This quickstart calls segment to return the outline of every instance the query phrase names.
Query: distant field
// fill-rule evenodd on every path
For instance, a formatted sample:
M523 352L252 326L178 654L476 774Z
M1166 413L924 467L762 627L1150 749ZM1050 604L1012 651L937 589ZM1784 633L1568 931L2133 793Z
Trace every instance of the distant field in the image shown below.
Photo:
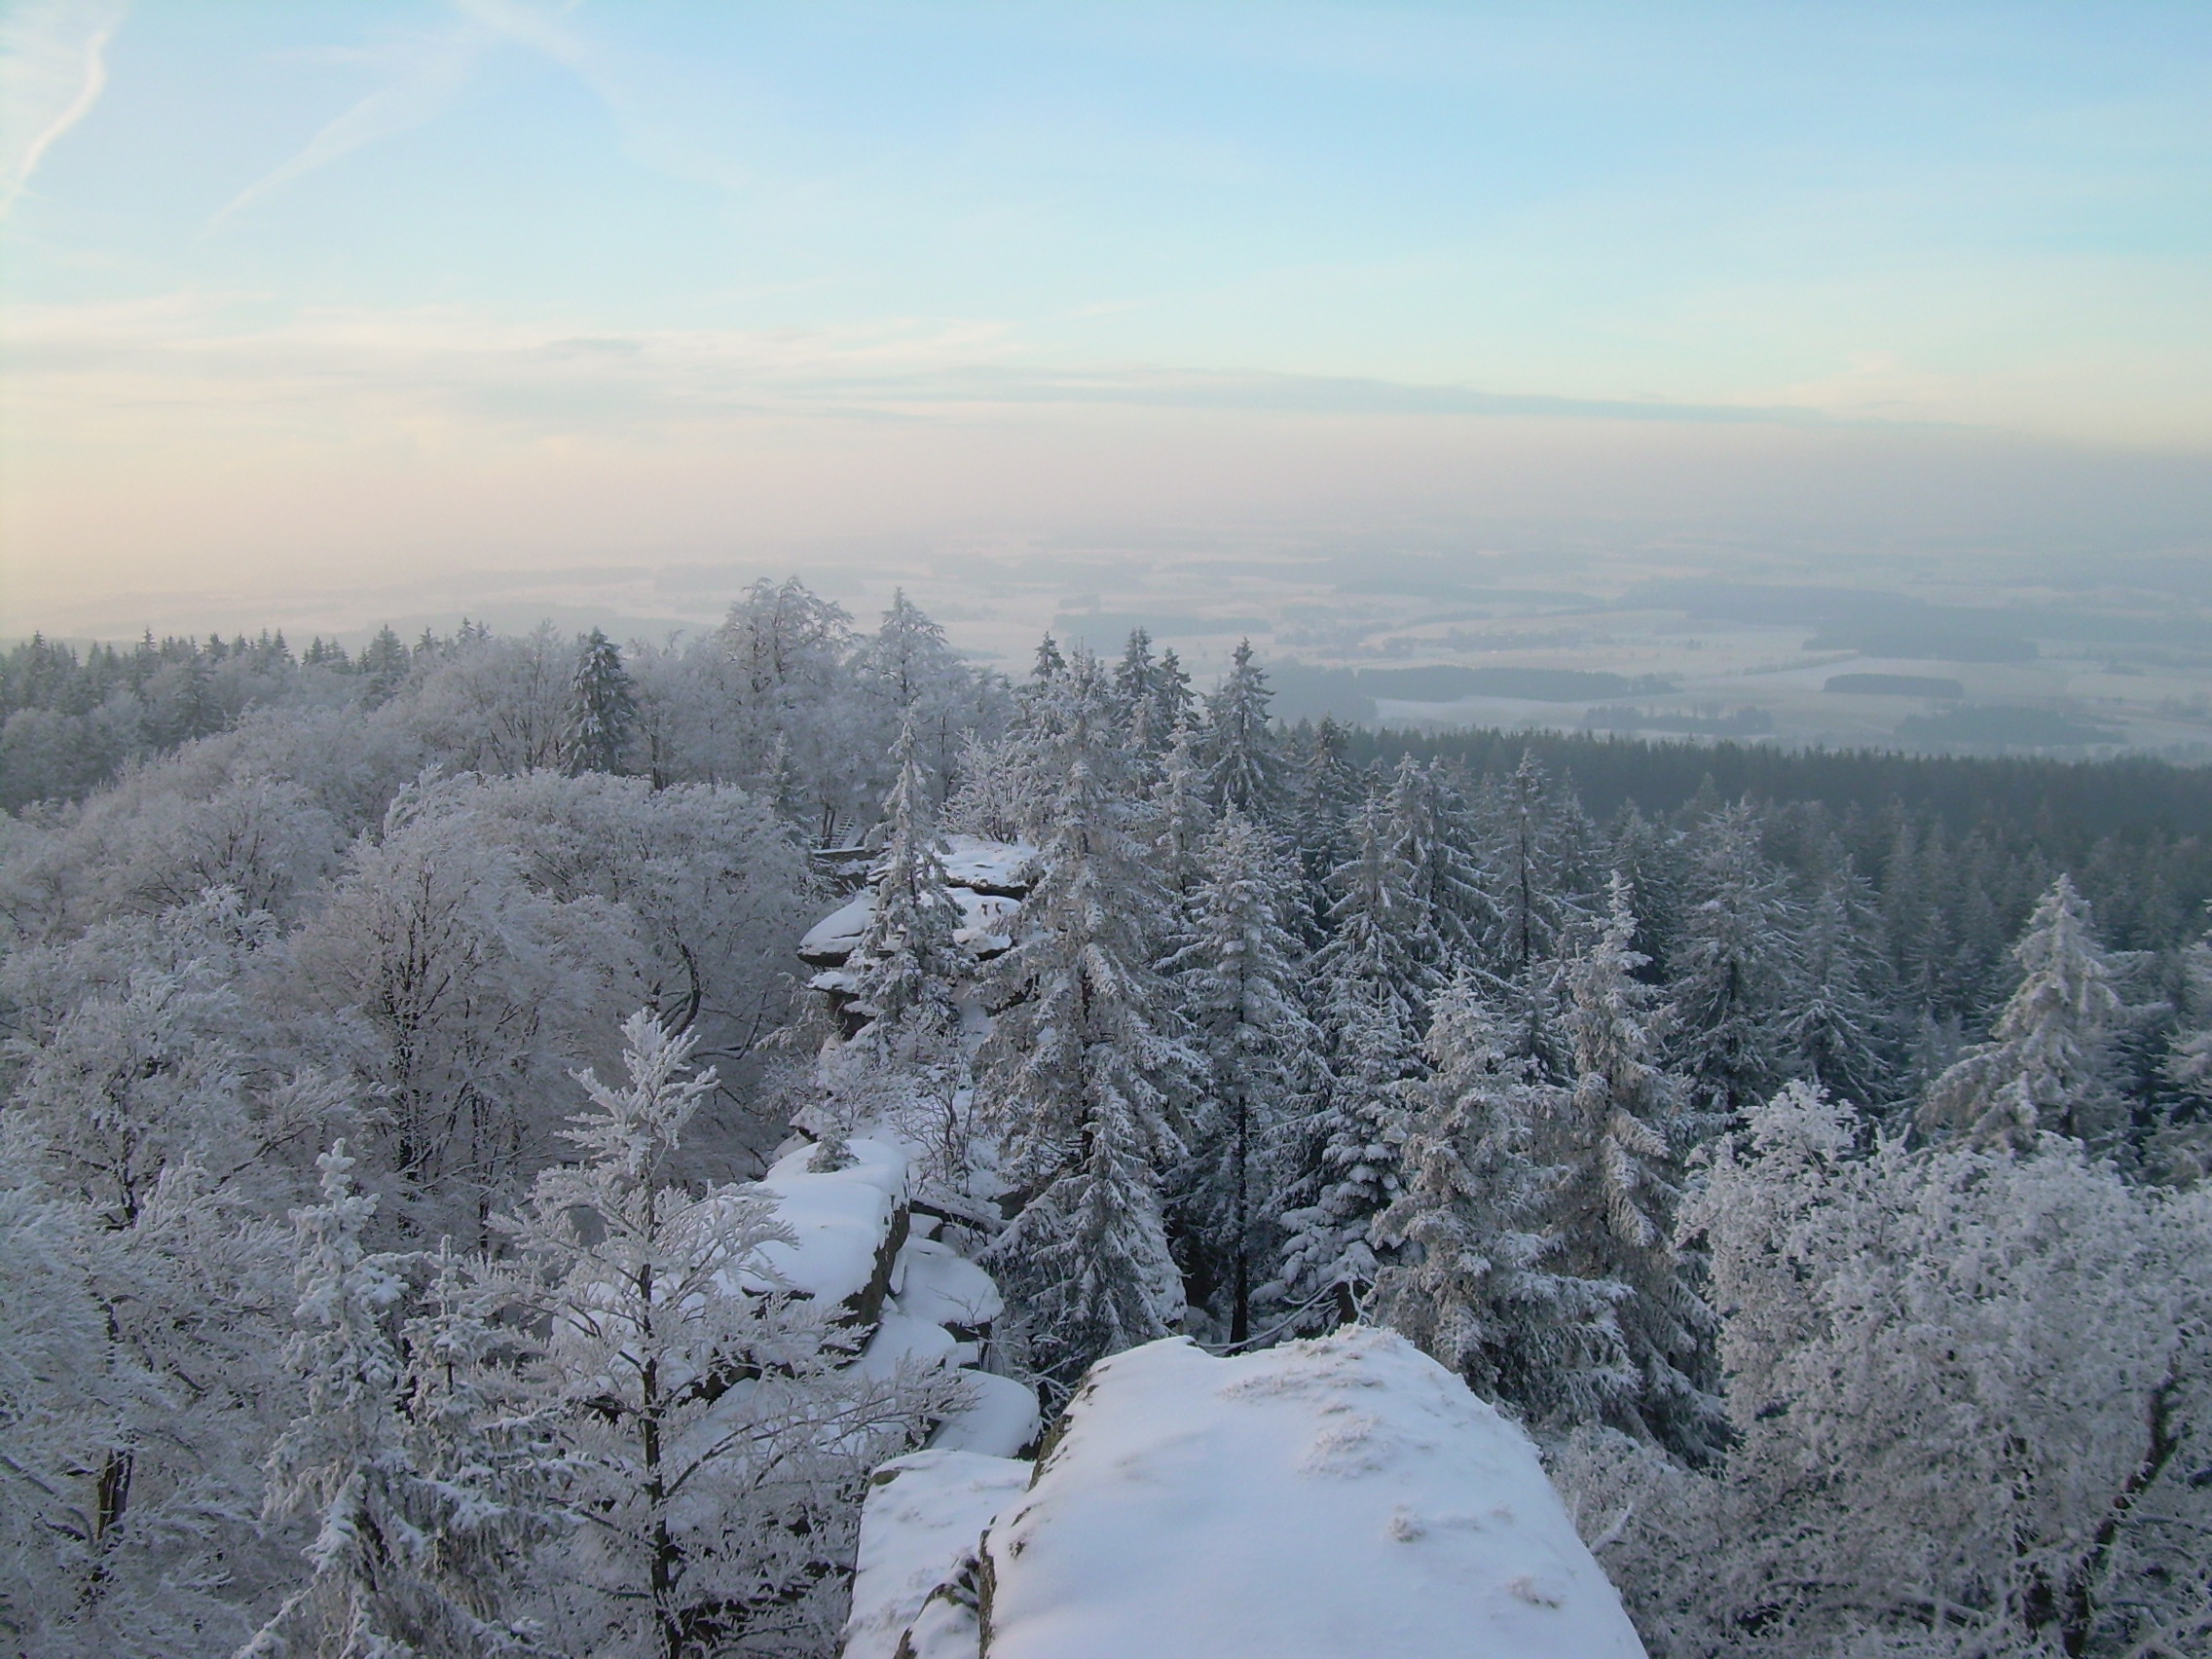
M1831 676L1824 683L1824 690L1830 693L1921 697L1941 700L1958 700L1965 696L1964 684L1956 679L1892 674L1860 673Z
M1048 609L1008 587L996 594L991 642L1011 668L1025 664L1043 621L1109 655L1137 625L1177 651L1201 683L1218 673L1238 638L1249 638L1272 675L1279 716L1408 728L1633 732L1780 745L2084 758L2124 753L2212 763L2212 609L2193 592L2101 591L2086 599L2011 580L1923 582L1927 591L1713 576L1608 584L1604 568L1585 566L1579 595L1534 557L1493 564L1388 558L1309 562L1148 560L1072 565L1099 592Z

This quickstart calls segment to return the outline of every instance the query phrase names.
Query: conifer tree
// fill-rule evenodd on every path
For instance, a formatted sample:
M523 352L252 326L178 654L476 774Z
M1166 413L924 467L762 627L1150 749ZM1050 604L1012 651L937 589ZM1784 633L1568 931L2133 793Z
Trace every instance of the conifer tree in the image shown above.
M1615 875L1605 923L1566 965L1563 1026L1571 1056L1571 1081L1538 1129L1538 1158L1562 1170L1549 1198L1546 1232L1557 1241L1556 1270L1614 1290L1612 1331L1592 1334L1615 1342L1618 1364L1583 1369L1576 1384L1585 1391L1567 1413L1580 1421L1602 1417L1635 1432L1652 1434L1684 1456L1705 1456L1716 1446L1717 1403L1697 1381L1704 1368L1701 1347L1713 1322L1672 1239L1679 1168L1669 1134L1676 1112L1675 1082L1655 1063L1664 1011L1653 1009L1654 992L1635 977L1643 960L1631 944L1637 923L1626 880Z
M1474 808L1482 831L1481 864L1489 888L1493 920L1480 959L1481 970L1499 986L1517 1050L1555 1082L1569 1074L1569 1062L1554 1024L1561 955L1574 931L1586 921L1589 904L1586 865L1590 828L1571 793L1554 784L1530 751L1525 751L1514 772L1504 779L1485 778Z
M390 700L407 677L412 663L407 648L393 630L386 624L362 650L355 670L366 682L363 699L365 706L373 708Z
M1140 705L1149 701L1153 692L1156 664L1150 632L1140 625L1131 631L1126 642L1124 654L1114 673L1114 695L1117 715L1125 721L1132 717Z
M1202 851L1217 823L1197 750L1197 738L1187 721L1177 727L1151 791L1149 829L1155 871L1179 902L1189 902L1202 879Z
M1402 758L1388 795L1389 829L1396 855L1410 872L1413 895L1443 951L1439 967L1474 961L1485 938L1495 932L1496 915L1483 888L1472 825L1456 800L1439 762L1423 768L1409 754Z
M1008 1004L983 1053L978 1103L1006 1141L1004 1170L1024 1201L989 1253L1024 1309L1031 1363L1048 1386L1064 1390L1098 1357L1161 1336L1182 1313L1183 1294L1163 1229L1161 1177L1184 1149L1173 1119L1195 1065L1157 970L1159 920L1167 904L1125 823L1126 805L1113 790L1112 710L1096 663L1085 658L1071 674L1062 779L1039 863L1043 872L1020 911L1014 947L997 971L998 991Z
M1171 646L1162 648L1153 675L1153 713L1148 722L1149 728L1163 740L1182 724L1195 721L1198 714L1190 676L1182 667L1177 652Z
M1378 1316L1466 1379L1475 1391L1538 1419L1559 1419L1566 1409L1603 1396L1604 1378L1587 1375L1609 1357L1613 1287L1556 1272L1551 1262L1558 1240L1545 1232L1547 1196L1560 1172L1539 1162L1534 1152L1537 1126L1554 1109L1557 1087L1535 1081L1530 1061L1512 1051L1511 1033L1471 974L1463 971L1433 1006L1422 1075L1407 1086L1409 1113L1402 1151L1403 1190L1376 1221L1377 1237L1400 1252L1381 1272L1376 1295Z
M1151 636L1141 625L1130 633L1123 657L1114 672L1113 688L1116 715L1133 752L1145 756L1156 752L1169 739L1169 729L1156 724L1161 712L1158 692L1159 665L1153 653Z
M1922 970L1925 957L1921 939L1930 919L1933 897L1924 879L1923 847L1913 820L1900 809L1898 813L1896 828L1879 866L1882 938L1889 954L1890 979L1900 995L1914 1005L1904 1015L1915 1019L1930 1003L1931 988Z
M2028 914L2048 884L2047 872L2038 870L2017 893L2013 888L2024 871L2009 867L1985 832L1978 829L1961 840L1953 866L1953 876L1943 895L1953 905L1955 947L1944 976L1948 1006L1976 1025L2002 1003L2010 978L2014 927L2009 919Z
M1757 821L1748 802L1722 809L1697 829L1696 896L1683 920L1678 971L1669 989L1677 1012L1671 1063L1680 1081L1680 1108L1710 1128L1731 1126L1780 1084L1784 1015L1796 985L1791 956L1791 909L1783 875L1762 853Z
M1193 897L1190 941L1167 964L1202 1064L1191 1137L1194 1155L1180 1175L1177 1211L1186 1228L1195 1302L1222 1316L1233 1344L1249 1336L1255 1263L1262 1262L1266 1229L1274 1209L1270 1154L1312 1085L1311 1060L1317 1035L1301 1006L1299 975L1303 953L1288 919L1296 904L1295 867L1265 831L1233 810L1201 849L1201 883Z
M871 1015L871 1045L880 1057L914 1057L916 1046L945 1033L953 1019L952 991L963 958L953 940L961 914L950 893L940 856L915 720L909 713L895 749L896 778L884 807L890 835L873 875L873 911L854 958L860 966L857 1005Z
M1019 780L1017 787L1023 797L1022 828L1026 835L1038 836L1044 833L1062 775L1075 700L1079 695L1079 670L1095 671L1095 661L1079 645L1073 667L1050 632L1038 645L1030 676L1014 690L1014 712L1004 743L1003 764Z
M2095 937L2086 903L2063 873L2040 901L2012 952L2023 977L1994 1025L1990 1041L1971 1049L1932 1084L1919 1113L1924 1129L1966 1133L1977 1145L2029 1150L2043 1131L2087 1140L2112 1132L2117 1111L2108 1045L2127 1011L2115 987L2117 971Z
M1681 834L1661 819L1646 818L1632 801L1621 808L1608 828L1606 855L1609 868L1624 875L1637 899L1638 930L1634 947L1649 960L1642 974L1654 982L1664 983L1678 968L1676 960L1681 941L1688 857Z
M1042 638L1034 653L1029 682L1023 689L1027 693L1036 694L1052 685L1068 673L1068 661L1053 636L1048 631Z
M1358 769L1348 760L1349 731L1327 715L1309 728L1301 727L1302 744L1291 762L1291 815L1293 838L1310 886L1318 893L1327 877L1350 854L1350 830L1367 791Z
M564 746L571 772L620 772L636 716L632 682L614 643L595 627L583 643L572 682L568 730Z
M1255 664L1249 641L1244 639L1234 651L1231 670L1218 690L1208 699L1205 749L1208 786L1217 806L1225 811L1232 807L1257 822L1271 823L1280 814L1284 793L1284 768L1267 712L1272 696L1264 671Z
M1371 981L1349 980L1334 985L1320 1019L1328 1032L1328 1073L1315 1110L1287 1136L1287 1168L1280 1185L1289 1206L1279 1219L1285 1235L1276 1273L1261 1293L1265 1301L1290 1305L1306 1330L1355 1320L1388 1251L1380 1247L1374 1224L1402 1192L1401 1150L1406 1110L1404 1088L1417 1073L1420 1031L1403 1000Z
M1313 1014L1322 1035L1327 1074L1312 1111L1286 1135L1283 1193L1293 1206L1281 1218L1287 1236L1269 1298L1307 1307L1334 1288L1332 1314L1348 1320L1380 1269L1372 1225L1402 1189L1397 1150L1405 1112L1404 1086L1418 1071L1423 1003L1442 981L1436 965L1442 951L1412 890L1412 873L1390 838L1386 805L1373 794L1358 819L1354 856L1331 875L1337 898L1329 913L1330 937L1310 964Z
M1351 855L1330 874L1329 938L1313 960L1313 979L1325 1004L1340 986L1357 980L1384 988L1416 1025L1427 997L1448 981L1439 967L1445 953L1429 913L1416 890L1417 871L1406 860L1392 829L1387 801L1372 792L1353 826Z
M1808 909L1796 941L1792 992L1779 1023L1784 1069L1794 1079L1821 1087L1833 1096L1878 1113L1892 1102L1898 1080L1891 1021L1875 992L1882 964L1879 947L1868 940L1878 936L1879 920L1846 859L1831 871Z
M166 737L169 744L181 744L221 730L226 720L217 697L211 658L195 648L188 639L180 663L181 675L169 712Z

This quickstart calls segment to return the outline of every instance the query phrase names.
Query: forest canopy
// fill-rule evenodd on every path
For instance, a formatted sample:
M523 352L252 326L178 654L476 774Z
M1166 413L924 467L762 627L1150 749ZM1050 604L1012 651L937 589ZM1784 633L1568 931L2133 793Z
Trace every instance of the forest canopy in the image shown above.
M1487 731L1429 736L1275 718L1270 673L1245 645L1210 688L1138 631L1110 658L1047 639L1017 682L973 665L903 596L866 628L795 580L755 584L715 632L676 644L483 630L295 650L276 635L76 650L34 638L0 665L0 1630L26 1654L835 1652L869 1471L997 1403L1025 1439L1102 1358L1173 1334L1237 1353L1362 1324L1391 1326L1529 1432L1654 1655L2184 1656L2212 1641L2212 774L2148 761L1976 760ZM808 1288L805 1231L842 1203L866 1213L835 1295Z

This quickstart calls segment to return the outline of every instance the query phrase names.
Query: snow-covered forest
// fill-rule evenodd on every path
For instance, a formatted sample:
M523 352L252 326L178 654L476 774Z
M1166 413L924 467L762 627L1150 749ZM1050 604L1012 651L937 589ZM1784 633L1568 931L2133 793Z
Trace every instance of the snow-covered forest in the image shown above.
M716 633L674 645L481 631L345 649L218 638L82 655L38 640L4 661L0 775L0 1634L24 1655L836 1654L865 1491L876 1466L922 1446L1029 1445L1098 1359L1178 1332L1224 1355L1363 1325L1392 1327L1527 1429L1652 1656L2194 1659L2212 1646L2212 859L2192 829L2131 820L2163 770L1800 757L1738 793L1691 748L1422 739L1272 720L1266 670L1246 647L1210 688L1139 634L1118 661L1045 644L1016 682L973 666L903 598L868 629L794 581L756 584ZM855 1203L871 1219L845 1277L816 1248Z

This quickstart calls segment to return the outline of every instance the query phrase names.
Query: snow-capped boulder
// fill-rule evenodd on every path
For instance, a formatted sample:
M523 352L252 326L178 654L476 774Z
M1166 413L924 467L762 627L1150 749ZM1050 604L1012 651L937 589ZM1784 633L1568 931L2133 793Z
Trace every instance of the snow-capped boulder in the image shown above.
M1029 868L1037 854L1034 847L961 834L947 837L942 859L949 894L961 911L953 940L980 961L1011 948L1013 920L1029 886ZM874 916L874 887L866 885L802 936L796 953L811 967L831 972L857 966L852 960ZM854 982L829 972L812 981L816 989L848 996Z
M968 1387L968 1404L939 1426L929 1441L933 1448L977 1453L994 1456L1013 1457L1034 1447L1043 1424L1036 1393L1029 1385L1012 1378L981 1371L966 1371L961 1374Z
M961 911L961 922L953 934L953 941L979 960L986 960L1011 949L1013 919L1021 906L1018 898L974 891L953 885L948 890Z
M1017 899L1028 893L1032 880L1031 869L1039 849L1025 842L1003 842L967 834L954 834L946 836L941 862L949 885L981 894L996 895Z
M776 1218L793 1236L763 1246L759 1257L774 1279L748 1273L743 1289L756 1292L772 1288L793 1290L832 1309L841 1324L872 1326L877 1320L908 1230L907 1192L908 1155L894 1139L856 1136L845 1144L846 1158L839 1168L816 1168L819 1147L803 1143L778 1160L756 1185L772 1201Z
M872 888L865 888L810 929L801 939L796 951L801 959L814 966L829 968L839 966L846 961L866 934L873 915L874 896Z
M1185 1339L1167 1339L1112 1357L1091 1370L1031 1484L995 1511L970 1567L941 1538L933 1548L956 1565L936 1602L921 1598L909 1647L938 1659L1323 1659L1384 1654L1405 1659L1644 1659L1613 1588L1579 1539L1524 1432L1394 1333L1358 1330L1233 1358L1215 1358ZM916 1559L922 1541L893 1542L908 1509L949 1514L950 1499L923 1506L918 1490L892 1500L877 1493L863 1528L881 1553ZM977 1602L972 1646L961 1646L963 1598ZM866 1659L877 1649L848 1647L848 1659Z
M903 1370L916 1372L959 1364L961 1344L942 1326L895 1311L885 1311L855 1367L862 1375L884 1380Z
M1003 1309L1003 1300L994 1280L983 1269L935 1238L909 1236L894 1270L894 1288L900 1311L942 1325L964 1340L975 1341L985 1335Z
M798 1145L779 1159L757 1185L792 1236L761 1248L761 1272L740 1272L730 1292L795 1291L830 1309L861 1374L873 1377L941 1368L967 1378L966 1403L937 1427L932 1446L1007 1456L1032 1445L1041 1426L1036 1394L1023 1382L977 1369L1004 1300L990 1274L948 1245L911 1232L908 1189L910 1146L888 1130L848 1137L836 1168L816 1168L823 1148L813 1142Z

